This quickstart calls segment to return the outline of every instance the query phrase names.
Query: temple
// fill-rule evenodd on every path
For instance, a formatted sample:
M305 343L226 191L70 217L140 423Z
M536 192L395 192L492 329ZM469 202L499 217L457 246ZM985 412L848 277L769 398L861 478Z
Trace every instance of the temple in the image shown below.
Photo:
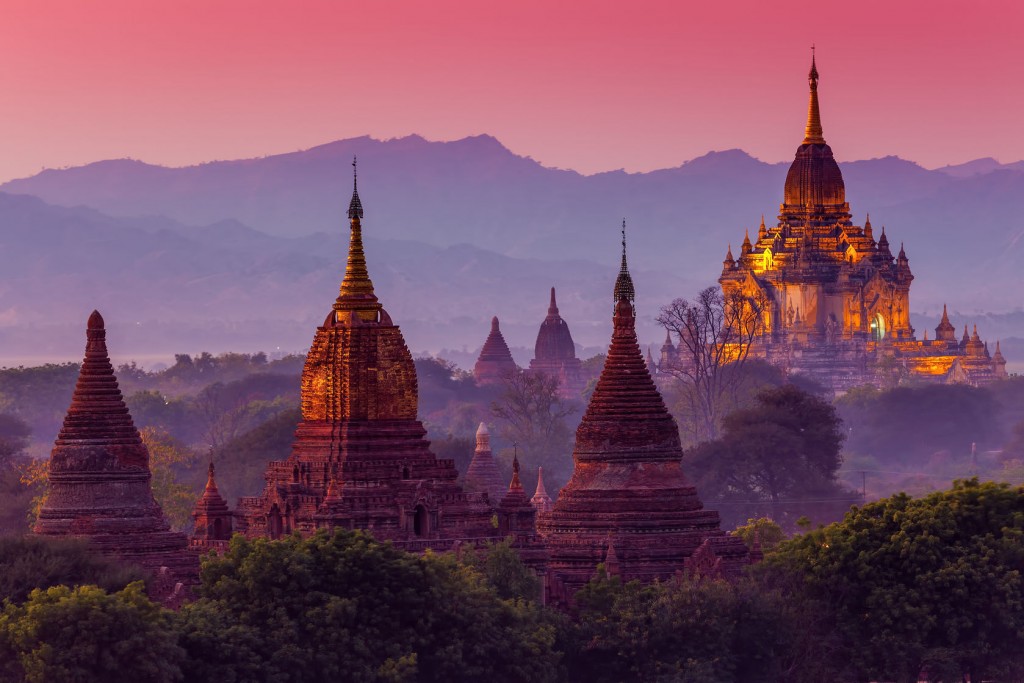
M493 505L500 502L505 492L505 486L491 450L489 431L485 423L481 422L476 433L476 444L473 457L464 477L464 488L468 491L478 491L486 493Z
M550 511L539 515L537 525L548 552L549 597L554 603L571 603L572 595L593 577L599 563L612 568L626 580L666 579L685 570L728 577L739 575L749 556L743 541L720 530L719 513L705 509L681 468L682 451L678 429L653 381L637 341L635 329L634 286L626 264L625 237L623 227L623 261L614 289L613 335L602 372L575 437L573 474Z
M482 348L473 370L474 377L478 385L499 384L519 369L500 330L498 317L492 317L490 332Z
M546 317L540 327L535 345L535 355L529 366L531 371L543 373L558 379L560 396L565 399L578 399L586 386L581 369L581 361L576 357L575 346L567 323L560 315L557 305L555 288L551 287L550 301Z
M236 531L246 535L276 538L294 532L309 534L320 528L356 528L370 530L378 540L389 540L406 549L448 549L456 542L497 537L492 520L494 504L481 494L468 494L456 482L458 475L452 460L439 459L431 452L424 427L417 418L418 389L414 363L400 331L376 297L363 252L361 221L364 213L355 183L349 207L350 239L347 265L339 294L325 320L317 330L304 367L301 382L301 419L289 459L268 464L265 487L261 495L241 498L235 516Z
M126 406L108 355L104 320L97 310L88 318L86 351L72 399L50 457L46 495L32 533L42 536L82 537L100 552L142 567L157 578L150 584L150 592L158 601L173 602L190 586L198 583L199 568L198 555L188 550L188 540L184 534L171 531L152 492L148 452Z
M762 357L790 372L806 374L837 392L862 384L888 384L907 375L937 381L983 384L1005 375L1005 359L990 356L983 341L972 345L956 342L946 312L933 340L918 340L910 323L909 289L914 279L903 244L894 258L884 226L876 242L869 217L862 227L853 223L842 173L824 137L818 99L818 73L813 55L809 75L810 97L805 135L787 175L777 225L766 227L763 216L754 241L745 235L738 258L727 252L719 282L726 297L738 294L763 310L763 325L750 349L751 356ZM663 346L662 363L670 362Z

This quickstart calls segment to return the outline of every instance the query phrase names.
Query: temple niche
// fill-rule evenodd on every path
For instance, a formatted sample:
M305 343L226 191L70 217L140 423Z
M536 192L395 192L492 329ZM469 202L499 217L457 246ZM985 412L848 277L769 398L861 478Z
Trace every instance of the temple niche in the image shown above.
M347 265L338 296L324 322L317 330L303 370L301 385L301 419L289 458L269 463L263 493L240 499L234 516L235 530L248 536L276 538L295 532L309 534L320 528L367 529L379 540L389 540L406 549L448 549L459 542L495 539L498 533L492 521L498 504L480 493L468 493L457 483L458 473L452 460L439 459L431 452L425 429L417 418L418 394L415 365L401 333L375 295L365 262L361 228L363 208L356 188L349 204L350 240Z
M555 287L550 289L550 301L546 316L539 329L535 345L535 354L530 363L530 371L542 373L559 380L559 394L562 399L578 400L586 385L582 372L582 362L576 357L575 346L567 323L560 315L557 305Z
M980 337L974 346L955 342L945 310L934 340L918 339L910 322L910 287L914 279L903 244L894 257L884 226L876 239L869 217L862 227L853 223L841 170L824 138L818 100L818 72L812 56L809 107L805 135L787 175L777 224L767 227L762 216L755 241L745 234L738 259L728 248L719 282L726 296L737 293L763 304L763 331L749 350L752 356L761 357L789 372L805 374L838 392L861 384L889 384L906 375L936 381L983 384L1005 375L1005 358L990 355Z
M108 355L104 320L97 310L88 318L86 351L72 399L49 459L47 486L43 504L33 530L35 535L84 538L98 551L144 568L156 577L149 586L152 597L168 604L179 604L190 586L198 584L199 572L198 554L189 551L186 535L172 531L152 493L148 452L126 406Z
M573 475L549 511L538 514L537 528L548 550L549 597L555 603L570 604L574 593L594 577L598 565L603 563L607 571L628 580L668 579L680 571L728 578L737 576L749 561L747 548L740 539L721 531L718 512L704 509L695 489L681 469L682 451L678 429L653 381L636 339L633 283L627 268L624 239L622 267L614 289L613 335L602 372L575 437Z

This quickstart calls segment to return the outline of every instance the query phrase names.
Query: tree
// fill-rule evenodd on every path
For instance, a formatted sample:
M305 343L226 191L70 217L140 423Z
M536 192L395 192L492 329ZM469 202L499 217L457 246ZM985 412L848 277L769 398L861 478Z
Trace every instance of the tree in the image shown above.
M763 296L747 296L737 291L725 293L718 287L709 287L699 292L694 301L681 298L664 307L656 321L679 339L680 361L662 370L682 381L686 388L685 395L691 412L697 419L698 440L713 439L718 436L723 399L737 388L742 379L742 370L755 339L764 332L764 321L768 303Z
M27 447L31 433L31 429L25 421L15 415L5 414L0 414L0 469L11 464L12 459Z
M722 683L781 680L779 665L786 661L793 625L784 620L787 612L780 608L785 599L780 593L742 581L735 585L719 580L699 580L680 575L664 583L643 584L633 581L625 584L599 570L597 577L577 594L578 617L571 629L571 647L568 663L570 680L603 683L650 682Z
M463 553L462 561L483 575L500 598L536 601L541 595L542 586L540 581L534 572L524 565L518 554L512 547L509 539L489 544L482 552L470 548Z
M759 392L754 407L737 410L724 418L722 438L688 450L684 455L684 466L697 480L699 490L716 505L721 502L729 504L723 513L739 520L754 516L763 509L762 501L767 504L772 518L780 524L790 524L796 517L807 514L820 518L835 518L860 499L838 486L836 476L842 461L840 451L844 438L839 417L831 404L791 385Z
M140 681L159 683L183 680L180 666L184 657L171 624L169 613L147 600L142 582L134 582L118 593L110 594L94 586L55 586L44 591L35 589L24 604L6 603L0 617L0 668L5 680L16 680L31 683L69 683L79 681L102 681L112 683L136 683Z
M931 681L991 680L1016 681L1024 679L1024 665L1018 656L1024 644L1024 581L1019 568L1024 565L1024 489L971 480L956 483L952 489L916 499L901 494L853 509L844 520L787 541L765 560L763 571L796 590L791 595L813 607L804 614L819 613L817 677L799 677L799 681L919 680L923 670Z
M538 606L529 602L499 599L480 574L449 555L412 555L378 542L362 531L337 530L332 534L322 531L305 540L295 535L279 541L248 540L236 535L224 555L205 558L200 599L182 609L182 643L191 656L186 674L189 681L222 680L224 669L246 672L234 678L259 681L448 681L452 680L555 681L560 657L554 647L556 629Z
M570 444L571 432L566 420L577 409L576 405L560 398L558 391L559 383L557 378L545 374L516 370L505 379L503 393L492 405L492 413L502 421L501 436L509 441L518 443L524 464L533 469L542 464L555 480L566 480L571 472Z
M22 603L34 589L45 589L62 584L73 586L88 584L97 585L108 591L120 590L134 581L142 579L144 575L141 569L98 554L84 540L51 538L31 536L0 536L0 601L7 600L16 603Z
M140 432L143 442L146 446L150 457L149 463L152 476L151 483L154 496L163 510L165 516L175 530L188 530L192 524L191 514L195 505L198 493L193 487L179 481L179 476L193 469L198 460L199 455L175 439L167 431L145 426Z

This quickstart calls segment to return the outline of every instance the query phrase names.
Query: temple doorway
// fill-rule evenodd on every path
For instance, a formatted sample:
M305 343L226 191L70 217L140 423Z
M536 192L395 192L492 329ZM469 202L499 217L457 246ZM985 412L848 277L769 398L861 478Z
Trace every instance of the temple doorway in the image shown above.
M886 334L885 321L881 314L875 314L870 323L871 335L872 340L877 342L883 340Z
M428 516L426 508L422 505L417 505L414 512L413 526L414 534L417 536L424 536L428 531Z

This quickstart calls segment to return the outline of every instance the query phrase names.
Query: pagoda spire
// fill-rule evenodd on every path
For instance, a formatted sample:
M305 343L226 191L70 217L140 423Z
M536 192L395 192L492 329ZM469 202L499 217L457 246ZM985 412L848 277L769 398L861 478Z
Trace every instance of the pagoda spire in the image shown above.
M548 316L558 316L559 313L556 301L556 294L555 287L551 287L550 296L550 301L548 311Z
M553 504L552 500L546 490L543 479L543 467L538 467L538 478L536 490L534 495L530 500L538 512L546 512L550 510Z
M368 274L363 247L361 225L363 210L357 187L357 164L355 156L352 163L353 169L353 192L348 211L350 223L350 239L347 263L344 278L341 284L339 296L334 305L334 310L339 311L347 310L360 311L360 317L366 319L375 318L380 306L374 292L373 284Z
M509 491L522 491L523 489L520 477L520 467L517 454L516 452L513 459L513 474L512 479L509 485Z
M624 217L622 224L622 253L620 270L615 284L614 293L614 298L616 302L625 299L632 303L635 301L635 290L631 276L628 269L626 249L626 240L625 233L626 221Z
M810 91L808 117L803 144L825 144L820 115L817 91L818 73L815 60L814 49L812 46L812 65L808 76Z

